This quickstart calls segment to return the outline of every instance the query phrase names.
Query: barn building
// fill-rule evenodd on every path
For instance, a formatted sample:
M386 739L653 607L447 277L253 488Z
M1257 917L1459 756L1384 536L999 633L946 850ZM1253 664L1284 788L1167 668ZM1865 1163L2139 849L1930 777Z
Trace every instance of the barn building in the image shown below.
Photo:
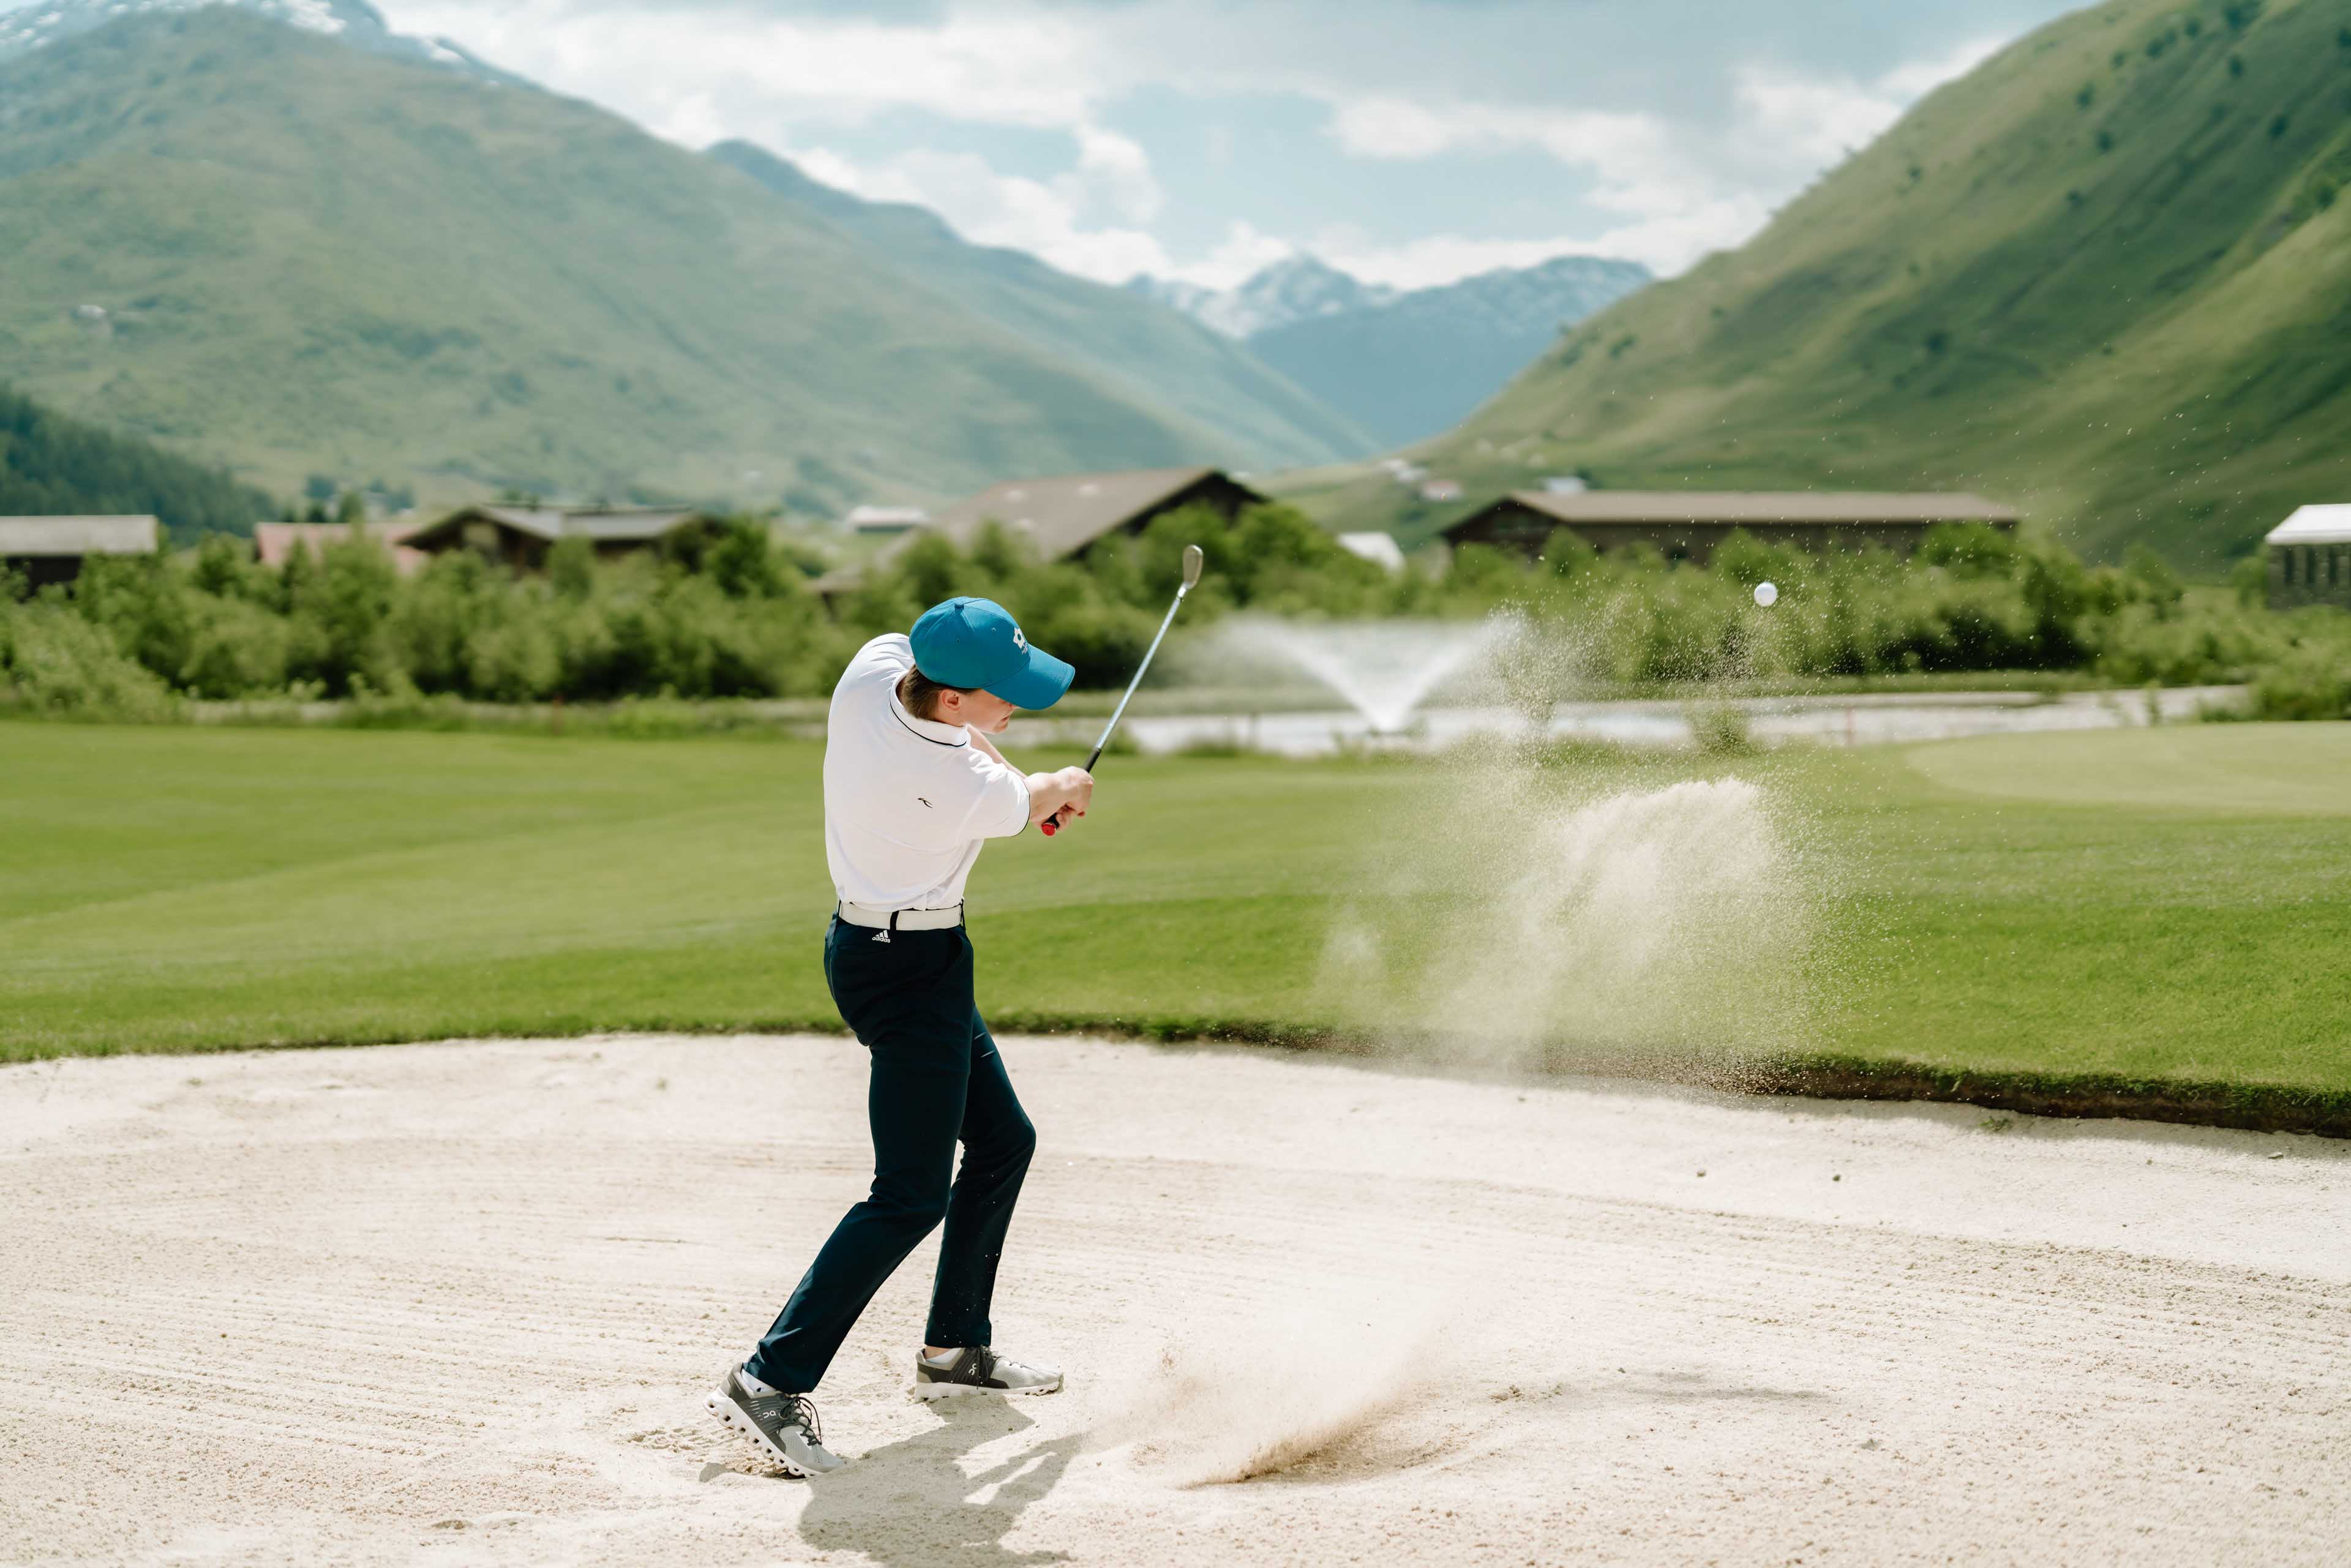
M560 540L576 538L589 539L598 557L606 559L662 547L695 529L716 532L722 522L704 511L675 508L569 508L477 506L465 507L407 535L403 547L431 556L468 549L517 571L543 570L549 551Z
M1266 498L1217 469L1195 467L1021 479L1005 482L940 510L929 528L967 549L988 521L998 522L1031 544L1040 559L1056 560L1077 555L1111 533L1140 534L1156 517L1188 505L1206 505L1228 518Z
M1915 552L1928 529L1941 523L1980 523L2011 530L2020 519L2017 511L1970 494L1834 492L1551 491L1514 492L1449 526L1442 535L1450 544L1482 543L1539 556L1553 530L1564 528L1599 550L1650 544L1670 559L1704 563L1735 529L1772 544L1792 544L1817 550L1880 547L1902 555Z
M2303 506L2265 537L2267 602L2272 609L2286 609L2313 604L2328 604L2351 609L2351 504Z
M160 527L153 516L32 516L0 517L0 566L26 580L34 589L73 581L79 575L87 559L95 556L153 555L159 547Z
M894 539L875 559L885 563L927 533L939 535L967 549L989 523L998 524L1029 544L1040 560L1052 561L1077 556L1113 533L1139 534L1160 515L1192 505L1207 506L1229 519L1246 507L1265 501L1264 497L1214 467L1189 467L1016 479L1002 483L941 509L923 527ZM853 567L827 575L813 586L828 596L854 588L861 573Z

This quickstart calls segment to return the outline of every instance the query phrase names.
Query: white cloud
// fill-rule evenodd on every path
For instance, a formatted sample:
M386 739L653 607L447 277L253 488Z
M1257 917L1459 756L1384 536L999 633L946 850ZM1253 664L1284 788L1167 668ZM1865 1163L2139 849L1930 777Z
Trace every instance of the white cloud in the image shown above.
M1126 185L1131 203L1159 200L1145 161L1129 161L1118 151L1106 152L1094 169L1045 182L1001 173L975 154L914 151L876 164L862 163L822 145L794 145L777 149L812 178L870 201L913 203L931 209L972 243L1025 250L1073 275L1117 285L1142 272L1220 288L1231 287L1299 249L1293 243L1235 220L1217 246L1195 261L1178 264L1149 231L1130 224L1092 227L1082 218L1084 204L1095 194L1087 181L1107 164L1114 184Z
M1288 239L1264 233L1247 222L1236 220L1228 225L1224 238L1200 259L1171 268L1167 274L1180 280L1218 289L1235 287L1267 267L1297 254L1300 247Z
M1807 76L1780 68L1754 65L1740 68L1734 79L1735 133L1743 146L1770 148L1774 162L1824 166L1867 144L1896 122L1910 105L1936 87L1966 73L1999 49L2001 39L1978 39L1937 58L1907 63L1865 85L1847 77Z
M1090 124L1072 127L1079 149L1078 167L1054 182L1074 206L1098 202L1131 223L1147 223L1158 215L1164 199L1144 149L1133 140Z
M1531 266L1561 255L1587 254L1636 260L1667 277L1680 272L1710 252L1741 244L1770 221L1769 200L1881 135L1919 96L1970 69L2001 47L1999 39L1980 39L1936 58L1905 64L1868 83L1753 64L1734 70L1730 116L1715 134L1651 114L1586 111L1484 102L1430 103L1387 96L1333 103L1330 133L1349 152L1367 158L1418 160L1467 152L1537 152L1592 176L1588 203L1628 220L1599 234L1501 239L1429 235L1400 245L1366 245L1349 235L1326 236L1311 247L1327 260L1366 279L1407 287L1429 287L1493 267Z
M456 0L413 0L392 7L402 30L455 35L486 58L626 112L663 137L696 147L743 135L794 159L813 177L871 199L914 202L934 209L972 242L1027 250L1068 271L1109 281L1172 268L1168 255L1147 228L1165 203L1144 147L1099 123L1099 90L1108 73L1097 35L1078 16L1042 12L961 16L900 25L853 18L768 18L721 6L697 11L619 6L580 16L576 0L519 0L491 12ZM971 153L915 148L881 163L860 163L808 140L825 126L859 127L909 109L963 122L1067 131L1075 146L1072 165L1047 180L1003 173Z
M1000 173L976 154L916 150L876 165L862 164L824 147L791 148L783 152L813 178L872 201L908 202L930 208L971 243L1025 250L1073 275L1115 284L1141 272L1168 274L1173 266L1159 240L1144 228L1127 225L1089 225L1082 217L1084 174L1048 182Z
M1524 69L1527 16L1508 7L1427 14L1410 0L1349 0L1364 9L1335 34L1328 15L1280 6L1223 11L1205 0L1141 0L1112 7L1016 0L947 0L937 12L894 21L845 9L778 10L752 4L665 5L653 0L381 0L402 31L449 34L492 60L606 105L687 146L741 135L793 157L818 178L872 197L921 202L975 241L1029 250L1064 269L1113 282L1141 269L1220 287L1302 246L1379 281L1415 286L1573 251L1628 256L1668 274L1756 232L1774 203L1893 122L1909 103L1993 52L1990 37L1871 75L1768 63L1756 52L1786 33L1775 24L1713 29L1670 70L1634 58L1626 88L1607 74ZM1495 237L1277 234L1233 219L1208 250L1172 258L1157 231L1168 204L1145 145L1106 123L1113 108L1139 90L1270 95L1326 105L1332 145L1366 163L1534 152L1582 177L1589 232ZM873 131L910 113L941 123L1061 131L1072 148L1065 167L1009 172L931 129L885 158L873 154ZM1625 33L1678 50L1670 19ZM829 147L831 129L861 131L859 158ZM1231 47L1241 27L1254 47Z
M1395 159L1423 159L1448 152L1536 149L1561 162L1599 169L1655 161L1667 155L1671 135L1663 122L1648 114L1566 110L1545 107L1479 103L1432 104L1389 97L1334 101L1332 132L1344 149L1360 156Z
M1019 12L948 15L942 21L895 25L856 19L763 16L729 7L701 9L613 6L583 16L576 0L513 0L491 8L472 0L396 0L386 8L402 32L448 35L499 64L652 122L664 117L654 108L688 83L705 97L789 105L795 118L862 124L893 110L914 108L978 123L1070 129L1092 120L1102 74L1098 37L1072 18Z
M1983 37L1969 40L1943 56L1914 62L1896 68L1878 79L1879 89L1906 104L1922 98L1938 87L1967 74L2003 48L2007 40L1998 37Z
M1682 271L1709 252L1733 246L1758 230L1768 215L1760 198L1740 194L1591 234L1499 239L1433 234L1399 245L1381 245L1354 235L1326 235L1308 247L1329 263L1364 280L1408 289L1437 286L1495 268L1531 267L1562 256L1595 256L1639 262L1663 277Z

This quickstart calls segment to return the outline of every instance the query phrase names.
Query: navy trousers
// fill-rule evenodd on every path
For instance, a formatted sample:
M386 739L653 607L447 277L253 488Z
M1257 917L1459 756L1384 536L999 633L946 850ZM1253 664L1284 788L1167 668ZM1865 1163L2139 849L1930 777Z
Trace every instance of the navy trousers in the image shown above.
M990 1344L989 1310L997 1270L1013 1209L1035 1146L1035 1135L973 998L973 948L963 927L881 934L835 918L826 935L825 972L838 1010L872 1055L868 1105L876 1168L869 1197L846 1213L746 1366L755 1376L787 1393L814 1391L847 1334L882 1284L935 1227L946 1225L925 1340L941 1348ZM965 1148L961 1172L953 1172L956 1142Z

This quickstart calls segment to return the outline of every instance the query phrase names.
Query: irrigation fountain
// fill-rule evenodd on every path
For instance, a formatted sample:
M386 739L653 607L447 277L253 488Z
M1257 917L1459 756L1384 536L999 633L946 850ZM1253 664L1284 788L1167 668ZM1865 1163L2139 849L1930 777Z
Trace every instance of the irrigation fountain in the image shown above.
M1404 734L1421 704L1447 683L1498 650L1518 629L1508 618L1492 617L1475 622L1395 620L1373 622L1305 622L1247 616L1229 623L1224 633L1230 650L1244 656L1278 661L1308 675L1340 696L1362 715L1374 737Z

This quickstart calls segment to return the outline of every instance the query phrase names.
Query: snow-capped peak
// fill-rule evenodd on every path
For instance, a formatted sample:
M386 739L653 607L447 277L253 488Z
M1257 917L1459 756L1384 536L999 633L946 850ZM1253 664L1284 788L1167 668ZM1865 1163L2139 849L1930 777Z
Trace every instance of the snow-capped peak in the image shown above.
M421 40L393 33L370 0L36 0L36 4L0 14L0 62L130 16L187 12L212 5L227 5L369 52L428 62L489 81L517 83L521 79L485 63L444 39Z
M1398 291L1384 286L1367 284L1309 255L1300 254L1271 264L1233 288L1218 290L1179 281L1137 277L1127 287L1185 312L1218 332L1238 339L1300 320L1379 307L1395 298Z

